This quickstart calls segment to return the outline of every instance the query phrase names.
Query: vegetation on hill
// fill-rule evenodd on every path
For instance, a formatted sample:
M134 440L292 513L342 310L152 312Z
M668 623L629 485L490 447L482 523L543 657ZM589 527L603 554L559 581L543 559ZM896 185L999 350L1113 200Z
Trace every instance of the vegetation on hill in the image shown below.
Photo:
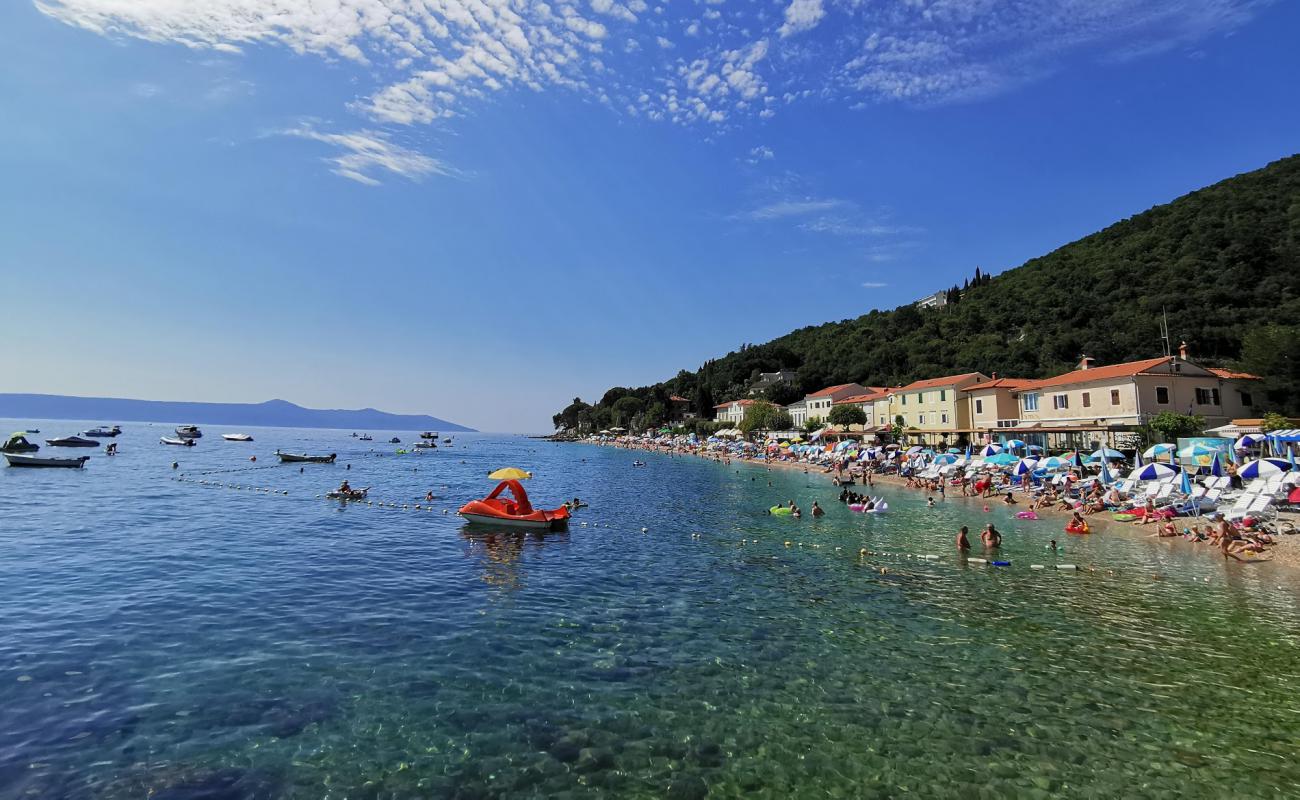
M1158 324L1167 311L1173 347L1186 340L1192 359L1204 364L1236 367L1266 378L1260 409L1295 414L1300 407L1300 156L1292 156L1146 211L997 276L980 275L963 290L947 290L948 306L923 309L912 305L797 330L763 345L750 345L654 386L610 389L595 405L572 406L554 417L557 427L600 429L618 425L636 428L659 424L667 418L669 395L685 396L699 415L711 417L713 404L745 395L758 372L788 369L797 371L798 386L774 388L767 399L780 404L831 384L896 385L916 379L972 371L1031 379L1068 371L1085 352L1103 364L1151 357L1163 353Z

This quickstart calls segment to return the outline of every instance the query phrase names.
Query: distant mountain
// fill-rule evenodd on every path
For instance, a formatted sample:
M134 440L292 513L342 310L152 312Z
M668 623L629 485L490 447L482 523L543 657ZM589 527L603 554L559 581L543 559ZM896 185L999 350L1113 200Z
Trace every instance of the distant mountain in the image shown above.
M0 417L24 419L68 419L101 421L106 423L140 421L281 427L392 430L431 430L472 433L473 429L430 416L393 414L370 408L358 410L324 410L307 408L279 399L256 404L152 401L114 398L96 398L38 394L0 394Z

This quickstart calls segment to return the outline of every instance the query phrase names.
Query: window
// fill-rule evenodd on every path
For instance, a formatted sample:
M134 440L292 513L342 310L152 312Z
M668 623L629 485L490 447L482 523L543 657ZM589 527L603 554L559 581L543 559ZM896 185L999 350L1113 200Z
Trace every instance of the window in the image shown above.
M982 414L983 410L982 399L975 399L975 410L976 414Z
M919 404L923 404L925 401L925 397L924 392L918 392L916 395L916 402Z
M946 390L939 390L939 401L942 402L946 401Z
M1082 407L1087 408L1091 407L1090 398L1090 392L1083 392L1081 395L1081 403Z
M1037 411L1038 407L1039 395L1036 393L1027 393L1022 396L1023 409L1026 411Z
M902 394L901 396L900 394L901 400L901 404L906 406L907 402L907 396L906 394Z
M925 423L925 415L923 414L918 414L918 425L924 425Z
M1058 410L1063 409L1068 409L1068 395L1065 394L1053 395L1053 408Z
M948 423L948 416L946 413L942 413L944 414L941 414L941 423L946 424Z
M1196 405L1219 405L1219 392L1217 388L1195 388Z
M1253 400L1252 396L1249 392L1239 391L1240 398L1242 405L1248 407L1253 406Z
M1159 404L1165 405L1169 404L1169 391L1168 387L1156 387L1156 402Z
M1211 398L1212 404L1218 406L1221 401L1219 389L1217 387L1211 389Z
M1117 389L1111 389L1110 394L1111 406L1116 406L1120 405L1120 391Z

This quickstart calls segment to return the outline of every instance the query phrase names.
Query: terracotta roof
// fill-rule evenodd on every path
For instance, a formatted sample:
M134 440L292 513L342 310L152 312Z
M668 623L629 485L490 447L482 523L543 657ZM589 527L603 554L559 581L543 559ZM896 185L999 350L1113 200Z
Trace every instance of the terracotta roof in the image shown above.
M742 399L738 400L728 401L714 406L715 409L726 408L738 403L741 406L748 406L757 401L750 399Z
M916 381L902 387L898 390L903 392L933 388L940 388L954 385L966 379L974 377L983 379L985 376L977 372L971 372L962 374Z
M996 378L991 380L983 382L967 387L965 391L1002 388L1015 390L1036 382L1031 379L1001 378Z
M875 401L889 396L889 392L883 389L879 389L868 393L850 396L834 402L835 405L846 404L856 404Z
M1035 389L1132 377L1168 362L1165 356L1137 361L1075 370L1061 375L1026 383L1021 389Z
M837 392L857 386L857 383L847 383L849 384L844 384L827 387L814 393L809 394L808 397L818 397L835 394ZM869 387L861 387L865 388Z
M1261 380L1260 377L1249 373L1217 368L1206 368L1211 372L1222 378L1229 379L1252 380Z
M687 399L676 395L673 395L668 398L672 402L689 402Z

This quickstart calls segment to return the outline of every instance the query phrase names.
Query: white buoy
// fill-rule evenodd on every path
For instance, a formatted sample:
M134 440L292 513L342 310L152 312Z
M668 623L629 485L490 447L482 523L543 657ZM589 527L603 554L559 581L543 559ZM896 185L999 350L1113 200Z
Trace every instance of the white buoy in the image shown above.
M1072 564L1057 564L1056 567L1057 570L1071 570L1076 571L1080 568L1076 565Z
M924 560L939 560L941 556L934 554L928 554L924 556Z
M646 527L642 527L641 530L642 533L644 533L648 532L648 528Z
M1045 568L1044 565L1038 564L1032 564L1031 563L1030 568L1034 570L1041 570Z
M981 558L967 558L968 563L981 564L986 564L988 563L987 559Z

